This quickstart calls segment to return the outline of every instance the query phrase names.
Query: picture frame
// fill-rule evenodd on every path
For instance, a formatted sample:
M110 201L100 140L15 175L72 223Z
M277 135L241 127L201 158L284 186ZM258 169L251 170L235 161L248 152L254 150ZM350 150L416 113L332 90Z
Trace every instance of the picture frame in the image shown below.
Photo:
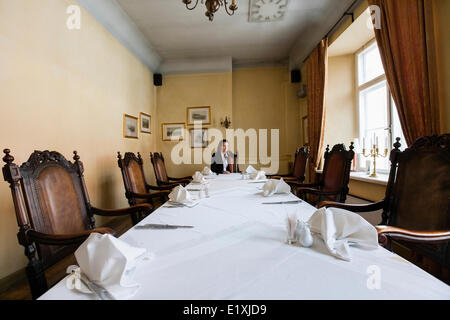
M123 134L124 138L127 138L138 139L138 118L127 114L123 114Z
M185 123L163 123L162 126L162 140L165 141L179 141L184 140L185 131L185 127L186 127Z
M140 132L144 133L151 134L151 116L148 114L141 112L140 111L139 118L139 124Z
M189 130L191 148L206 148L208 145L208 129L206 128L193 128Z
M308 116L306 116L302 118L303 137L303 144L305 145L309 144L308 126Z
M209 106L204 106L200 107L188 107L187 110L187 124L189 125L193 125L196 123L194 122L199 122L203 125L207 125L211 124L211 107Z

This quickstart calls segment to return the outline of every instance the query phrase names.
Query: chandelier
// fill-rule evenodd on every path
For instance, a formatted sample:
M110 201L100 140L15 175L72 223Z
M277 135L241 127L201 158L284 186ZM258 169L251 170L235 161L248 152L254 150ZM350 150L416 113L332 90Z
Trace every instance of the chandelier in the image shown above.
M226 11L228 15L232 16L238 8L236 4L235 5L235 0L230 0L232 1L230 5L228 7L228 0L201 0L201 4L205 4L207 10L205 14L209 19L209 20L213 22L214 14L219 10L220 6L224 6ZM196 8L198 4L199 0L182 0L188 10L192 10ZM194 1L196 1L194 5L190 6Z

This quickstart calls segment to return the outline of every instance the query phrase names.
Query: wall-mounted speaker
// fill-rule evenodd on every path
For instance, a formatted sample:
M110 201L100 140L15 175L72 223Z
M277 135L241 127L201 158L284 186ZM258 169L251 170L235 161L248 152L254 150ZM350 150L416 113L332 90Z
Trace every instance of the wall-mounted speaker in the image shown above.
M297 92L297 97L300 98L306 98L307 94L307 89L306 84L305 84L300 87L300 88Z
M291 71L291 83L300 83L301 81L301 74L300 70L296 69Z
M154 81L154 85L157 86L162 86L162 74L155 74L153 75Z

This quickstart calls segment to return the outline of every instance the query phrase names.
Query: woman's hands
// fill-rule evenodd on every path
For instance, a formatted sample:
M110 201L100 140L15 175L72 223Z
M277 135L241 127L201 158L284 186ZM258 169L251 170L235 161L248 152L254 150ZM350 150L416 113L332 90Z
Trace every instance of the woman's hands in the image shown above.
M228 171L223 171L223 174L232 174Z

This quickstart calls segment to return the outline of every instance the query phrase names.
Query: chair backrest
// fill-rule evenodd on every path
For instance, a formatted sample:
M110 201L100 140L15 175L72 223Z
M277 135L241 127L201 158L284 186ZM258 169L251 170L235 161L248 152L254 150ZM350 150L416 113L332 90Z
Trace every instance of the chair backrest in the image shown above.
M154 171L157 183L159 185L162 183L169 183L169 181L164 160L162 153L154 152L156 153L150 153L150 156Z
M139 193L143 194L147 193L147 189L143 167L143 161L141 156L138 151L138 156L131 152L126 152L123 159L119 151L118 153L118 164L122 174L125 189L127 198L130 205L134 205L147 202L145 199L139 199L131 197L131 193Z
M293 176L297 178L299 181L303 182L305 179L305 175L307 163L309 158L309 154L310 152L309 147L305 146L300 148L296 150L294 163L293 170Z
M383 223L407 229L428 231L433 230L450 230L450 134L420 138L411 146L402 152L399 150L401 141L398 137L390 156L391 168L386 194L386 206L383 216Z
M32 153L27 162L23 163L20 167L13 163L14 159L10 154L10 150L4 149L5 155L3 159L6 164L3 168L4 179L10 183L18 224L20 229L18 234L19 242L26 247L33 245L27 238L26 232L30 229L47 234L75 234L95 227L95 221L90 211L90 203L83 176L83 165L76 151L74 151L74 163L67 160L60 153L53 151L36 151ZM63 247L43 245L36 245L37 251L45 269L76 249L73 245Z
M346 148L344 144L335 144L330 152L328 144L324 157L325 161L320 184L322 191L328 192L341 191L340 195L334 196L328 196L323 198L326 200L345 202L348 191L348 187L350 175L351 163L354 157L354 147L352 142L347 152Z

